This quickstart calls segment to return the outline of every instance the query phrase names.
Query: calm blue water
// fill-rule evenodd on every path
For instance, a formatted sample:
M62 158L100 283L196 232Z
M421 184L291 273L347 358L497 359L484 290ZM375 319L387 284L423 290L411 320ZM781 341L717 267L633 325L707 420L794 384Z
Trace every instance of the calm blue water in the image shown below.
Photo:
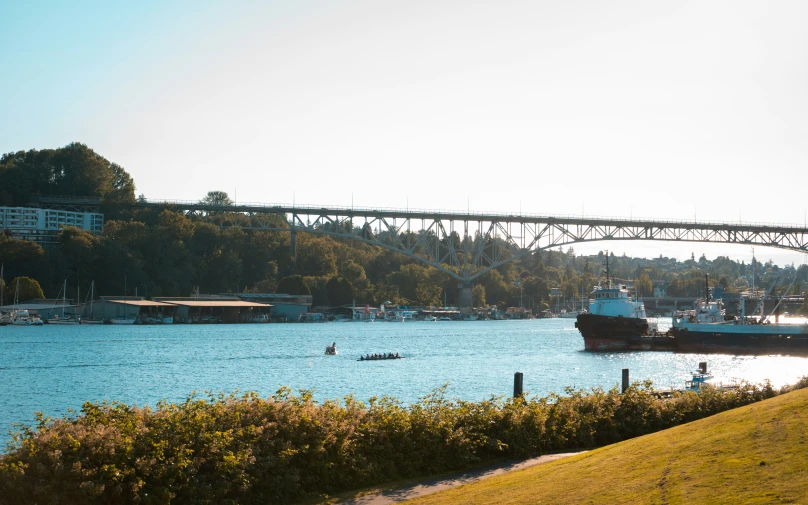
M36 410L55 417L80 407L84 401L117 400L129 403L154 405L158 400L183 401L191 392L253 390L266 397L283 385L314 390L317 400L332 399L354 393L361 401L373 396L391 395L409 403L449 381L449 396L473 401L512 393L513 373L523 371L525 391L544 396L551 392L562 392L564 387L610 387L620 382L622 368L629 368L632 380L652 379L659 387L682 386L700 361L708 361L710 369L718 378L743 378L757 382L769 378L777 386L791 382L808 373L808 359L789 357L755 357L635 352L606 354L586 353L572 318L524 321L222 325L0 327L0 447L4 447L12 423L31 423ZM400 352L406 360L367 362L355 361L361 353ZM324 347L336 340L339 356L324 356Z

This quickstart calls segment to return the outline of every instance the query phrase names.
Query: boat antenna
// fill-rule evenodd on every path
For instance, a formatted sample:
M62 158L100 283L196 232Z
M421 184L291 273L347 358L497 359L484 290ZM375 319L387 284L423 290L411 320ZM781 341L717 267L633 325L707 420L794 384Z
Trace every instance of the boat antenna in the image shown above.
M711 300L709 286L708 275L709 274L705 273L705 290L706 288L705 295L705 300L708 302L712 301Z

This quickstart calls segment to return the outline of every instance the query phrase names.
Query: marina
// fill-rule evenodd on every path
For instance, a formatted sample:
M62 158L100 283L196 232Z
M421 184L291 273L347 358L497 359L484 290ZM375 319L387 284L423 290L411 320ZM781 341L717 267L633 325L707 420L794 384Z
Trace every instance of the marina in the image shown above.
M632 380L653 380L658 389L681 388L699 361L708 361L711 373L727 382L734 378L757 382L770 379L775 387L794 382L808 370L808 359L800 357L620 351L596 353L584 352L583 341L572 320L558 318L517 321L432 322L356 324L172 325L160 326L130 325L15 327L0 327L0 437L3 446L12 423L32 423L36 410L53 417L65 414L68 408L79 409L85 401L118 400L129 404L154 405L161 400L182 401L193 391L232 392L253 390L266 397L285 385L293 390L312 389L318 402L354 394L360 401L389 394L408 404L448 382L447 397L474 401L512 393L513 372L524 372L524 389L527 394L545 396L569 386L577 388L610 387L620 384L620 369L630 368ZM374 365L355 361L373 349L407 356ZM335 342L339 355L325 355L323 344ZM663 331L671 322L659 321Z

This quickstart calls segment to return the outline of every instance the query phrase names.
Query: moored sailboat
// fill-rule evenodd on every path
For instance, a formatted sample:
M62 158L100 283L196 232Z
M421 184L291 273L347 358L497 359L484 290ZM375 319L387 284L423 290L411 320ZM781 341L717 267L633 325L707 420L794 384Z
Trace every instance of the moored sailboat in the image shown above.
M58 314L51 318L47 319L47 324L70 325L75 325L79 324L79 318L74 315L65 315L66 298L67 280L65 280L62 290L60 292L63 301L61 307L62 311L60 317ZM56 307L54 305L54 310ZM58 294L57 297L58 300Z
M90 291L89 297L90 313L89 317L81 317L80 322L82 324L104 324L105 322L103 318L97 317L94 316L94 281L92 281ZM85 300L85 308L87 303Z

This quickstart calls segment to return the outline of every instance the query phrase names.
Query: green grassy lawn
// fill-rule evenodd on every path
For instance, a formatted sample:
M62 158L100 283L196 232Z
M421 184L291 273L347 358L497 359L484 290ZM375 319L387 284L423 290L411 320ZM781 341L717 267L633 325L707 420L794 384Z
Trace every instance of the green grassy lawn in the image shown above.
M575 456L406 502L413 505L498 504L506 505L529 504L753 504L808 503L808 389L804 389L660 432L636 438Z

